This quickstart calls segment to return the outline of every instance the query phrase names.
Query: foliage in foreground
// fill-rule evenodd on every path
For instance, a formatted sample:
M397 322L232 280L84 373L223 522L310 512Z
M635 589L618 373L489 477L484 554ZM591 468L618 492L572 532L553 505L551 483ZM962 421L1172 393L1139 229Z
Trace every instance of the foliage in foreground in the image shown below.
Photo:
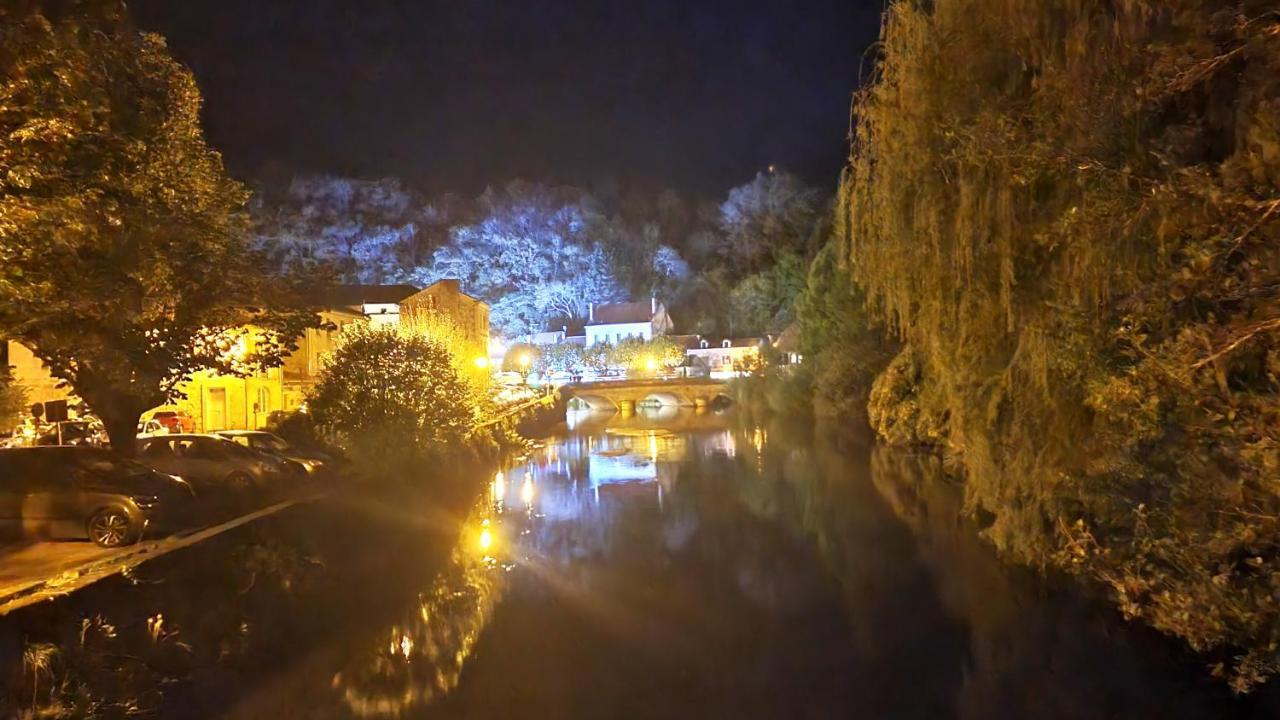
M17 10L0 10L0 267L0 334L21 341L101 417L116 449L131 454L139 413L171 398L180 380L201 369L237 372L220 339L224 329L252 323L263 332L252 361L273 364L313 317L304 312L256 310L276 299L283 282L262 276L263 261L247 247L244 188L226 175L220 156L206 145L199 121L200 95L191 73L171 57L162 38L133 29L119 4L73 3L45 16L21 2Z
M307 406L319 426L337 438L358 466L363 465L375 472L404 470L411 466L391 467L400 460L410 464L427 452L461 442L476 423L477 410L472 389L455 367L448 349L438 341L414 334L401 334L392 329L360 327L345 331L343 341L322 369L319 381L309 397Z
M832 239L817 255L811 265L804 288L797 298L795 312L798 323L801 353L805 359L799 369L810 376L814 408L817 414L856 420L865 416L873 382L893 357L893 343L866 313L864 294L858 286L847 279L847 264L841 255L842 246Z
M915 417L945 421L946 442L964 467L969 509L995 517L988 535L1007 556L1035 564L1062 566L1105 584L1125 613L1182 637L1241 690L1276 672L1280 632L1280 377L1280 21L1271 2L1193 1L1065 4L1040 0L939 0L895 3L887 13L879 78L855 103L858 127L840 209L854 277L879 317L896 328L912 350L885 389L917 404Z
M18 425L26 409L26 393L24 387L15 381L6 368L0 368L0 431L7 431Z

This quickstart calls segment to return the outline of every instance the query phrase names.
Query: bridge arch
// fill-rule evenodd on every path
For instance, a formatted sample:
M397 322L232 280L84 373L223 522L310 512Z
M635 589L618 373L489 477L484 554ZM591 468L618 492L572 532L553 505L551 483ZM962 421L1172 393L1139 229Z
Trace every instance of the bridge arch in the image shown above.
M694 404L684 396L671 392L651 392L644 396L640 403L645 405L674 406L684 406Z
M611 410L615 411L619 409L617 405L607 397L603 395L587 394L576 394L569 399L567 405L570 410L587 410L600 411Z

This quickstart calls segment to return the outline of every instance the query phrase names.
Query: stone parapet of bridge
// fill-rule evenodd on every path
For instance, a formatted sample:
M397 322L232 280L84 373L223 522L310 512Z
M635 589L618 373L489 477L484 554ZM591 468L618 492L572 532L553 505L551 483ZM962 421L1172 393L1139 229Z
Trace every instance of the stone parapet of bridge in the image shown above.
M729 399L729 388L726 382L713 379L642 379L577 383L561 386L559 390L561 397L567 401L575 399L593 409L613 409L628 410L645 403L694 407L707 406L721 397Z

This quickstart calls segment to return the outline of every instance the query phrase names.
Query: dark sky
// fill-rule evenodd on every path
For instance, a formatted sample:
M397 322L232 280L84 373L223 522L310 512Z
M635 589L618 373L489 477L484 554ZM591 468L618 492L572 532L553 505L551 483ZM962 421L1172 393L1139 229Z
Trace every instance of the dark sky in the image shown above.
M517 177L584 185L606 180L719 194L772 163L824 186L833 186L844 156L848 106L865 50L877 38L882 0L782 0L771 2L679 0L133 0L129 3L138 25L166 36L175 55L192 68L205 95L206 132L236 175L248 179L286 179L291 173L319 171L367 177L398 175L424 190L470 192Z

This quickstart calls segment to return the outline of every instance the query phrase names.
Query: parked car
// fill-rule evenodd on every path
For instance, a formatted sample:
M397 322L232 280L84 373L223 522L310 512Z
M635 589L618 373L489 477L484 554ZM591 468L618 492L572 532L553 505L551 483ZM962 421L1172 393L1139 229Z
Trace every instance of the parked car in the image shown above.
M165 427L169 433L195 433L195 421L189 414L183 411L174 409L159 409L146 414L142 418L143 422L150 420L155 420Z
M217 435L205 434L176 433L139 439L138 459L145 464L163 472L179 475L191 483L198 493L242 493L249 490L270 488L291 474L283 460L250 450Z
M53 538L87 538L102 547L117 547L137 542L147 529L174 524L193 495L191 487L182 479L158 472L101 448L68 446L49 446L0 449L0 527L7 531Z
M71 445L87 445L100 446L106 443L106 435L101 423L94 421L74 420L57 422L43 428L40 435L36 439L34 444L42 446Z
M157 420L151 419L139 423L137 427L137 437L142 438L157 435L168 434L170 430Z
M216 434L242 446L277 457L293 465L298 471L311 476L319 475L330 469L333 463L333 459L324 453L301 450L273 433L259 430L226 430L217 432Z

